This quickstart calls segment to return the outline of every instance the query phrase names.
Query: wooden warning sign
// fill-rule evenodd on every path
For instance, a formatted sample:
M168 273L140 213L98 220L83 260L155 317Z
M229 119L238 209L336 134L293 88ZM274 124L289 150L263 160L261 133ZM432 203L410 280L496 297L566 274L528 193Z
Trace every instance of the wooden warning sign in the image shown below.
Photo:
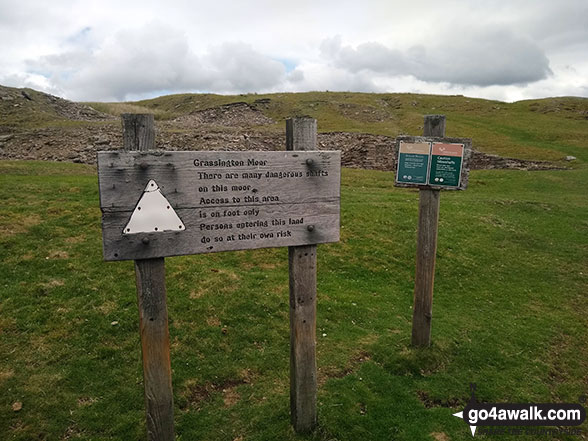
M105 260L127 260L256 248L305 245L339 241L340 180L340 151L306 151L236 152L203 151L195 152L127 152L110 151L98 153L98 170L103 232L103 248Z

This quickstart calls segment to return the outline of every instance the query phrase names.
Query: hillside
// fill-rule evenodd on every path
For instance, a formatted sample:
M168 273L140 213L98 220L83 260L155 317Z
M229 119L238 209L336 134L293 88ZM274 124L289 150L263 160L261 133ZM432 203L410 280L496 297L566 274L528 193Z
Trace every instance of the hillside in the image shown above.
M26 128L49 124L64 120L77 121L92 121L108 119L112 116L104 114L87 105L76 103L51 95L31 89L18 89L0 86L0 127L4 133L8 127Z
M321 92L226 96L207 94L190 94L172 95L131 103L76 103L29 89L0 88L0 159L41 159L94 163L96 150L119 148L121 144L119 115L126 112L135 113L147 112L156 114L158 132L156 142L158 147L170 150L203 149L246 149L263 150L284 148L284 122L287 117L307 115L318 119L320 149L342 149L344 166L389 170L393 161L390 148L394 137L400 134L421 135L423 115L441 113L447 116L447 136L472 138L477 152L475 168L523 168L527 169L568 167L588 160L586 141L588 130L588 98L555 98L508 103L463 97L408 94L378 94ZM565 161L568 156L577 157L575 161Z

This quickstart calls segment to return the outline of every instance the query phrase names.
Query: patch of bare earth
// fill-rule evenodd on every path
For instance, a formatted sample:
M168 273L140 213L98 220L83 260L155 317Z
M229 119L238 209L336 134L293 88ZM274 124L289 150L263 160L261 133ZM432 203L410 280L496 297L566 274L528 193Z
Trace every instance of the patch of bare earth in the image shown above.
M194 382L188 381L185 387L184 395L187 400L187 406L198 409L215 394L221 393L222 395L223 401L226 407L231 407L239 401L240 396L236 389L240 386L247 383L246 379L240 378L242 379L231 379L218 383L214 382L202 384L197 384Z
M440 399L431 397L429 393L425 391L417 391L417 395L419 399L423 404L427 408L443 407L448 408L454 408L459 407L465 404L462 398L452 397Z
M54 260L67 259L69 258L69 254L65 251L61 250L53 250L55 251L51 251L47 257L47 259Z
M12 218L4 220L2 215L0 215L0 235L4 237L9 237L14 235L28 232L30 228L37 225L41 223L41 218L37 214L33 215L30 215L19 218L17 223Z
M430 435L433 440L438 441L450 441L450 437L446 434L443 432L432 432Z
M98 399L97 398L89 397L80 397L78 400L78 406L81 407L85 407L90 406L98 401Z
M215 316L211 316L206 319L207 325L213 327L217 327L221 325L221 321Z
M65 285L65 281L60 279L52 279L46 283L42 283L39 285L43 288L48 289L52 289L58 287L64 286Z
M320 388L323 385L331 378L342 378L353 373L361 364L370 360L372 356L366 351L362 350L352 355L349 361L345 367L341 367L325 366L318 369L318 384Z
M1 382L13 377L14 375L14 371L12 370L9 370L5 371L0 371L0 382Z
M74 424L72 424L67 428L65 432L60 439L62 440L66 440L82 438L84 435L84 431L79 428Z

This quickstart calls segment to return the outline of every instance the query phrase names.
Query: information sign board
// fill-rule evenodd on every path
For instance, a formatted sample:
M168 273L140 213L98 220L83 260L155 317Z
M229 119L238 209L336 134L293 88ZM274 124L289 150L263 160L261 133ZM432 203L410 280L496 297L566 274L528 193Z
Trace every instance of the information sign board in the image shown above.
M463 138L414 137L403 136L396 139L396 155L397 159L395 185L401 187L434 188L453 190L464 190L467 186L469 171L469 161L471 154L471 139Z
M340 151L298 151L236 152L214 151L158 152L127 152L109 151L98 153L98 169L103 232L104 260L127 260L256 248L305 245L339 241L340 211Z
M427 184L428 180L429 164L431 149L430 143L426 142L416 143L410 143L401 141L399 147L398 155L397 182L401 182L415 184Z
M461 176L461 169L464 150L464 144L432 143L431 156L431 160L430 183L434 185L444 186L459 187Z

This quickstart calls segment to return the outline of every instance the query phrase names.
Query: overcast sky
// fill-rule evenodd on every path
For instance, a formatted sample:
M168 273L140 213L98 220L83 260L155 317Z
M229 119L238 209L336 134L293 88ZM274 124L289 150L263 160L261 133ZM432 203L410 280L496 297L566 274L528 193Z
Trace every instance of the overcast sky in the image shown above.
M174 0L162 1L136 0L65 1L0 0L0 85L33 88L78 101L125 101L183 92L243 93L322 90L376 92L405 92L465 95L507 101L554 96L588 96L588 0L352 0L250 0Z

